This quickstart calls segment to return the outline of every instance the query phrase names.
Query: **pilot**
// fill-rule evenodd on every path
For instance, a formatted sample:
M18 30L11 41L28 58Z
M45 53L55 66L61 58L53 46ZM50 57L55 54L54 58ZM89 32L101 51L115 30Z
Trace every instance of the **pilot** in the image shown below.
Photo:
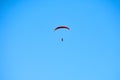
M63 42L63 38L61 38L62 43Z

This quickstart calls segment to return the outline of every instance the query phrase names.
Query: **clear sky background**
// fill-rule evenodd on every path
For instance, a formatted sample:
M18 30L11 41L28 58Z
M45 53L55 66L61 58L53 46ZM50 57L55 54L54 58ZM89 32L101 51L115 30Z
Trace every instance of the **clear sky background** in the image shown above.
M120 0L0 0L0 80L120 80ZM72 29L68 31L66 30L61 30L54 33L54 28L60 25L64 25L68 26ZM61 37L65 38L64 39L64 43L60 41Z

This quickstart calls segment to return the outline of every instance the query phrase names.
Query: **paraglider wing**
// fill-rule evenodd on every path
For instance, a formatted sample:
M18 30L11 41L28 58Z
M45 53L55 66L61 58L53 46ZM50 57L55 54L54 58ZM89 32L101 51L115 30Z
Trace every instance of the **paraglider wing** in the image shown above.
M54 31L61 29L65 29L70 30L70 28L66 26L59 26L55 28ZM64 40L62 37L61 39L62 43Z
M66 26L61 26L57 27L54 29L55 31L59 29L63 29L64 28L70 30L70 28Z

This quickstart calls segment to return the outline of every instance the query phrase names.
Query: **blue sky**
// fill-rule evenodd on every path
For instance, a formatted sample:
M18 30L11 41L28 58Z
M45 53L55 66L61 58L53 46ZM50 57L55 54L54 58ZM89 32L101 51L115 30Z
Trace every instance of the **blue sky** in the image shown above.
M120 80L120 75L119 77L120 71L120 1L116 0L58 0L5 0L1 0L0 3L0 76L0 80ZM69 26L72 29L68 31L66 30L61 30L54 33L54 28L61 25ZM64 43L60 41L61 37L65 38L64 39Z

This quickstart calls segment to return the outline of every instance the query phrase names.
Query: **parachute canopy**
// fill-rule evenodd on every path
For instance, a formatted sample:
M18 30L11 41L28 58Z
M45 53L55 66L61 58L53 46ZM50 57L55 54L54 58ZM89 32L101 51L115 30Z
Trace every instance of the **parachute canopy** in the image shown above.
M70 30L70 28L66 26L59 26L54 29L55 31L59 29L66 29Z

